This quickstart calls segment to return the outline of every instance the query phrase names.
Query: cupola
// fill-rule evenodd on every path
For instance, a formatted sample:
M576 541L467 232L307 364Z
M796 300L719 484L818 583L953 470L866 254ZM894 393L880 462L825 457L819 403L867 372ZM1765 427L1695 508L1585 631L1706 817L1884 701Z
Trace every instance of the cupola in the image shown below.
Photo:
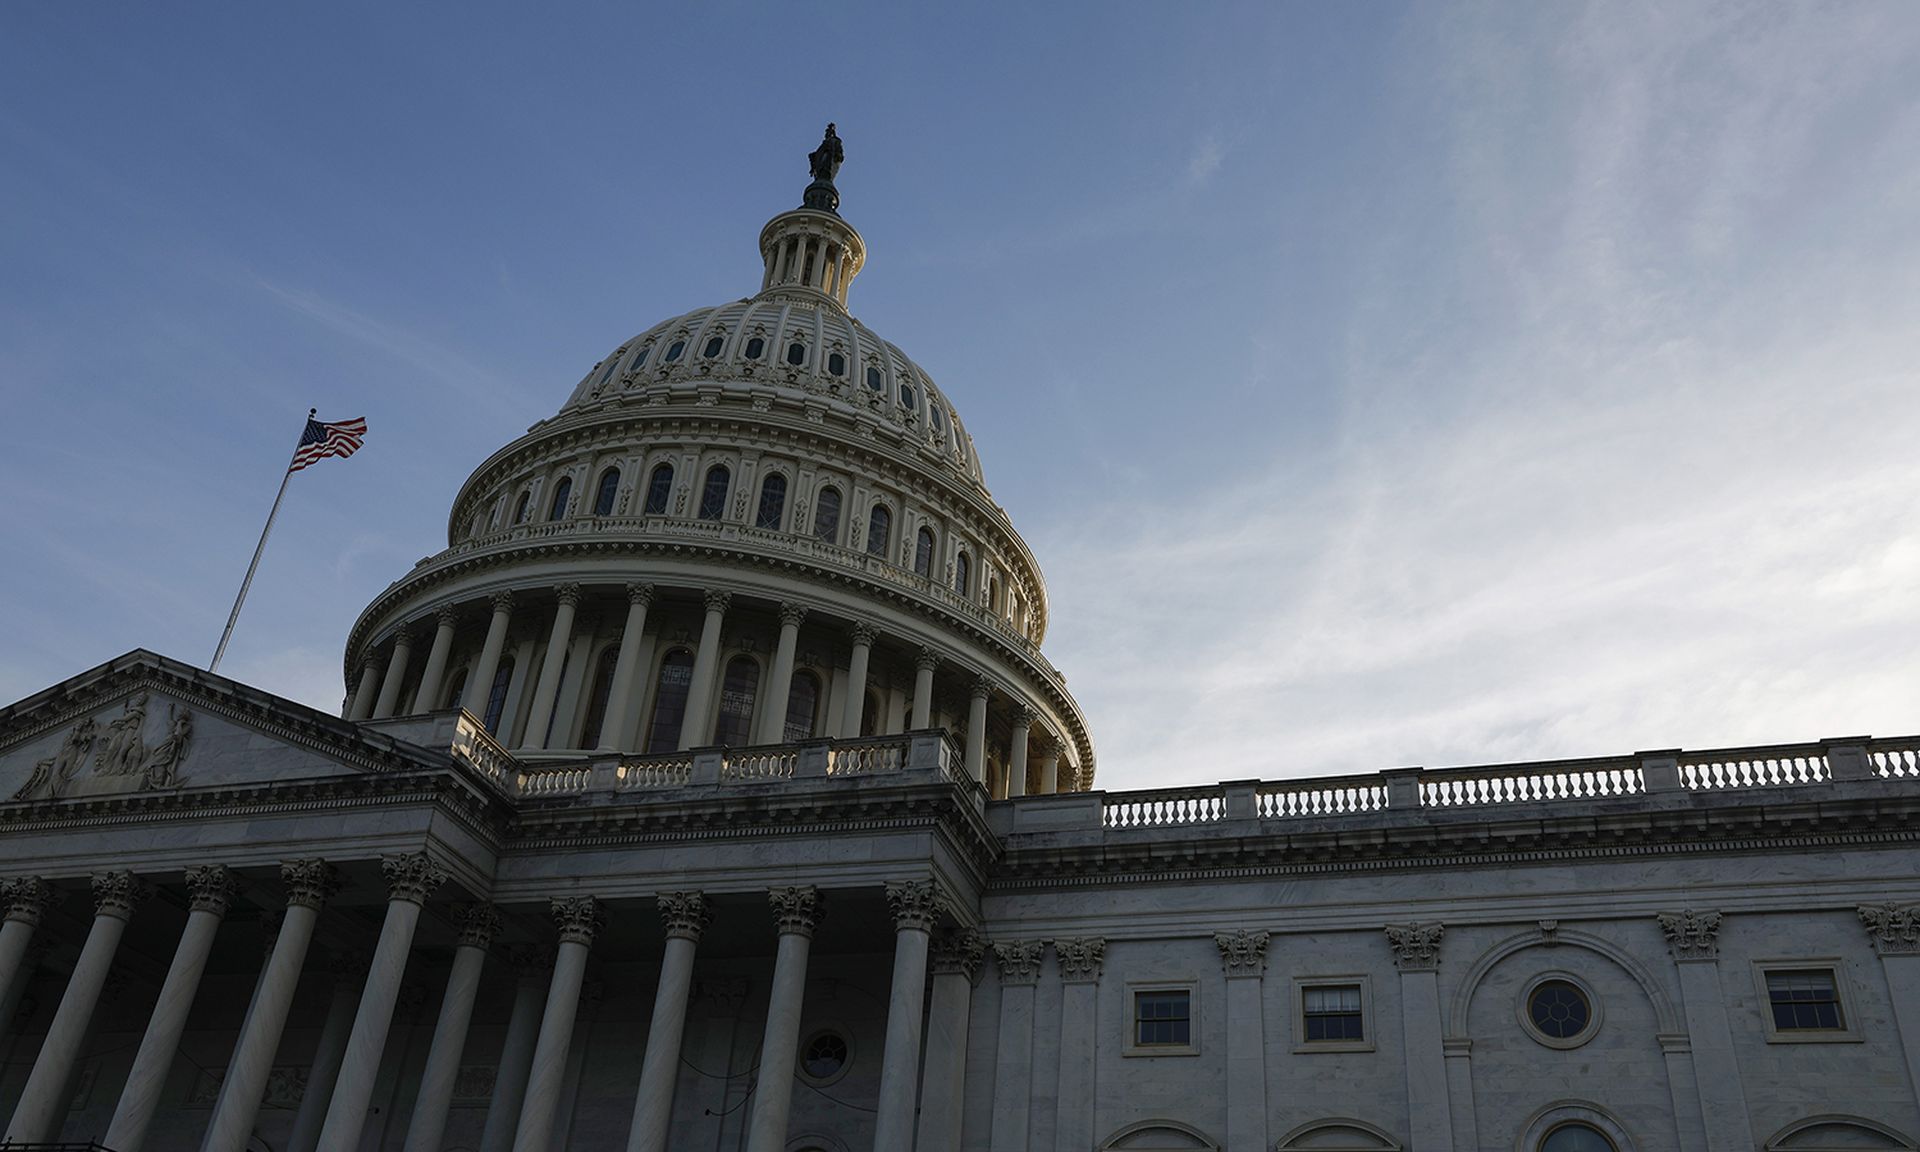
M858 232L838 216L839 195L833 181L845 154L833 124L828 125L821 145L809 157L812 179L803 196L803 206L770 219L762 230L759 244L765 267L761 294L820 293L845 309L848 286L865 262L865 244Z

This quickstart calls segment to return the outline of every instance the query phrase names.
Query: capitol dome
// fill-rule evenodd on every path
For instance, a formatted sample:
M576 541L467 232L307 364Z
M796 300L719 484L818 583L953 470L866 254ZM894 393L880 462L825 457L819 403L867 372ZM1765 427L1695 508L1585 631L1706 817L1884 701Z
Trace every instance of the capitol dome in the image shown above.
M863 239L838 213L839 195L820 155L802 206L775 216L759 233L762 279L756 295L656 322L589 367L556 413L479 465L459 491L448 519L448 546L381 593L356 622L347 643L348 717L371 720L462 705L520 759L620 758L636 771L672 771L694 748L768 749L762 760L810 740L873 741L883 758L907 732L944 730L959 764L995 796L1090 788L1094 756L1084 718L1041 648L1049 616L1044 581L1032 554L987 490L977 454L953 404L919 365L848 312L848 289L868 257Z

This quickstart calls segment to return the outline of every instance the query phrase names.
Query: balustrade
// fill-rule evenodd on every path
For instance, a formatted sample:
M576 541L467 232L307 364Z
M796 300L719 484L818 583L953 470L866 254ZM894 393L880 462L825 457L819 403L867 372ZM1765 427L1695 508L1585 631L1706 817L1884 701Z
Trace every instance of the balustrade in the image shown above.
M837 743L829 748L828 771L829 775L851 775L901 771L907 763L910 741L905 737L883 737Z
M1689 754L1679 757L1679 773L1684 786L1695 791L1745 787L1761 787L1806 784L1830 779L1825 754L1817 750L1796 751L1783 749L1771 755L1768 750L1740 750L1735 752Z
M1255 794L1255 811L1260 818L1293 818L1333 816L1380 810L1387 806L1386 786L1374 780L1301 780L1259 785Z
M774 749L746 751L729 754L723 762L720 775L721 783L727 783L784 780L792 778L795 774L798 758L798 751L789 746Z
M1623 760L1611 763L1573 762L1563 765L1543 764L1493 767L1485 769L1455 769L1423 774L1420 783L1420 802L1422 807L1451 807L1624 796L1646 791L1637 762Z
M1102 812L1103 822L1109 828L1135 828L1210 823L1225 819L1226 801L1223 789L1217 786L1110 794L1106 797Z
M1901 740L1899 741L1875 742L1869 747L1869 758L1876 776L1888 778L1911 778L1920 777L1920 740Z

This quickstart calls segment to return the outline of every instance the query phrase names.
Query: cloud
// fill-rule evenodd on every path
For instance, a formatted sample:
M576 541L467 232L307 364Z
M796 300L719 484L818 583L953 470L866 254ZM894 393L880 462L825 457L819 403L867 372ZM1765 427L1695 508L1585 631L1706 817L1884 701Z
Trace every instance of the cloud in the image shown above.
M1190 183L1197 186L1209 183L1222 164L1226 153L1216 134L1208 133L1196 139L1188 161L1187 174Z

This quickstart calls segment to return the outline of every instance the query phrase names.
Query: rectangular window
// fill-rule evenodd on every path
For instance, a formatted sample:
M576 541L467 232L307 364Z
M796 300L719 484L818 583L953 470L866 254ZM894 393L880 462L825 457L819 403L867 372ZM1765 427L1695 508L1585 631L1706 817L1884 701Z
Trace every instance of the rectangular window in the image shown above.
M1834 974L1831 969L1778 969L1766 972L1766 985L1775 1030L1780 1032L1799 1031L1839 1031L1847 1027Z
M1192 1043L1191 1032L1191 994L1187 989L1136 992L1134 1000L1134 1045L1141 1048L1162 1047L1190 1047Z
M1364 1040L1364 1031L1361 987L1356 985L1309 986L1303 989L1303 1039L1309 1043L1344 1042Z

